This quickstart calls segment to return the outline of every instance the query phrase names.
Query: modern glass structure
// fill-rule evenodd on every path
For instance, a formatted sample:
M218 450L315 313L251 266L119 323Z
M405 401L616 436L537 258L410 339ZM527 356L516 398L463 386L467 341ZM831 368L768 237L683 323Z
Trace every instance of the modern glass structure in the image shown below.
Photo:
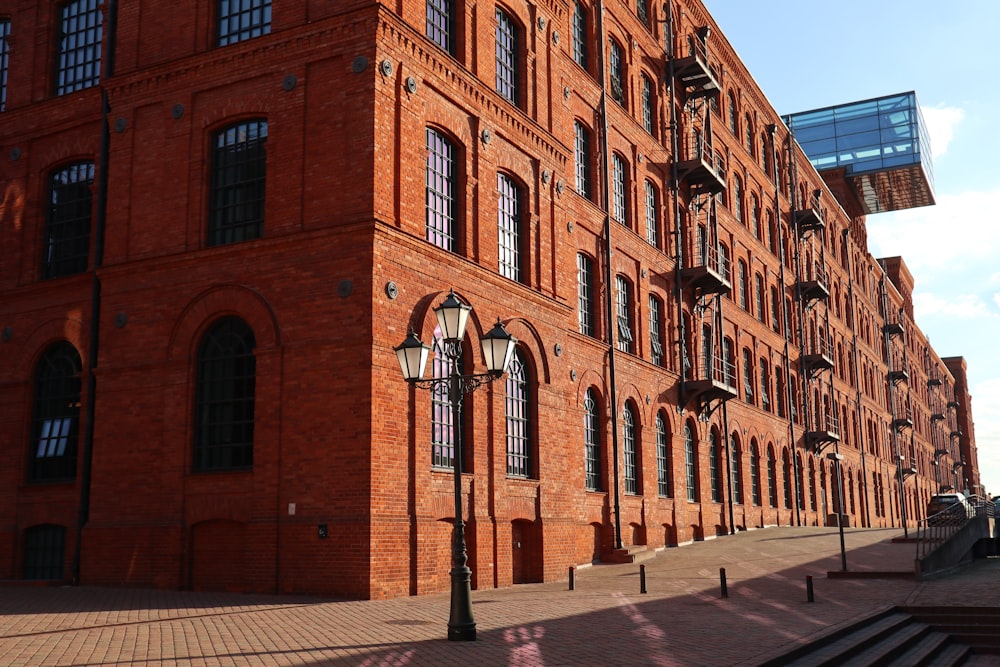
M852 184L867 214L924 206L934 204L932 163L929 138L914 92L900 94L787 115L782 118L817 171L844 169L846 180Z

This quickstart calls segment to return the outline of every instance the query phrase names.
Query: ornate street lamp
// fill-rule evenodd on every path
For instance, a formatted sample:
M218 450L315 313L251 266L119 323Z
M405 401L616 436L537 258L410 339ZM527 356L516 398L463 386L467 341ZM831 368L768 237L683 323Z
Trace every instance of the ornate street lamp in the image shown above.
M459 369L465 330L472 307L462 302L452 290L444 301L434 310L443 339L441 351L448 363L449 377L422 379L431 347L422 342L413 330L395 350L404 379L413 386L433 390L447 389L452 411L452 428L455 514L453 533L453 560L451 574L451 603L448 627L448 639L454 641L475 641L476 627L471 608L471 571L468 567L462 501L461 468L463 457L460 423L462 396L502 377L512 357L517 340L506 331L499 319L492 329L482 337L482 349L487 372L479 374L461 374Z

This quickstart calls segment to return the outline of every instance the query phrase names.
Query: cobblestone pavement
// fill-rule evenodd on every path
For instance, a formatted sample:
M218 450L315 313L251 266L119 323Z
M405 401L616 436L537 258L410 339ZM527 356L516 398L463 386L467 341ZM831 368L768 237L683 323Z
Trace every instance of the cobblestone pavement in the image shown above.
M445 639L449 604L448 594L379 601L336 601L305 597L242 595L86 587L0 586L0 666L43 666L300 666L509 665L513 666L654 665L755 665L834 629L892 605L1000 606L1000 560L982 560L949 577L926 582L886 577L827 578L827 572L841 570L840 534L834 528L798 527L757 530L664 550L644 564L644 578L638 565L601 565L577 568L574 591L563 581L473 592L473 610L478 629L477 642L450 642ZM915 545L890 541L902 533L901 529L846 529L848 571L854 574L912 570ZM720 568L725 568L728 597L721 596ZM807 600L807 580L811 577L814 601Z

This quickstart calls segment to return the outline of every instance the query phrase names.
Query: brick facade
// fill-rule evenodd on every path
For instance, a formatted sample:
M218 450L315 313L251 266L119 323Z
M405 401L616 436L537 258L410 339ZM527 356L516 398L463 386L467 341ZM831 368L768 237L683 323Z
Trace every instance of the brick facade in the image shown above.
M529 368L530 475L508 477L504 379L467 395L463 408L465 511L474 587L563 578L568 568L637 544L657 548L773 525L824 525L837 510L830 451L844 454L844 505L852 526L900 526L900 495L911 526L940 486L978 483L971 409L961 359L940 360L912 319L912 280L900 258L877 260L868 253L865 226L844 181L814 171L700 2L684 0L669 17L651 2L645 26L627 3L608 0L600 23L593 2L581 2L587 51L583 67L574 60L574 1L504 2L516 28L517 93L513 102L496 93L495 4L456 0L453 55L427 38L425 3L274 1L269 32L226 46L215 46L215 3L103 3L105 73L99 85L53 97L56 3L0 1L12 24L6 110L0 117L0 328L0 580L25 576L27 531L45 525L65 527L63 578L89 584L306 593L375 598L443 591L449 586L453 472L430 465L431 396L404 383L393 351L411 328L427 343L434 338L434 308L451 289L474 308L466 344L466 371L482 371L479 339L501 317ZM253 467L210 473L193 471L199 346L209 328L223 316L238 316L254 333ZM266 192L262 238L211 247L207 242L214 132L247 119L266 119ZM72 343L83 363L76 476L56 483L31 481L39 359L58 340ZM49 173L79 159L97 164L88 271L42 281ZM456 248L450 253L426 241L427 127L439 132L455 147ZM521 191L520 281L499 276L497 174L509 175ZM668 41L680 60L703 26L719 92L698 98L680 78L670 87ZM711 198L676 168L695 129L725 162L725 192ZM699 226L731 259L728 296L690 278L700 250ZM584 412L589 389L599 408L600 484L588 491L584 461ZM580 333L577 254L594 262L595 330ZM720 396L704 389L704 359L722 359L724 340L731 346L735 373ZM598 46L613 39L622 52L622 87L601 86ZM590 198L576 190L575 122L589 131ZM633 414L637 492L624 492L623 410ZM616 306L618 277L632 288L627 314L633 347L622 352ZM807 233L793 222L818 189L825 227ZM622 163L626 220L613 221L612 155ZM661 361L651 342L649 296L661 303ZM826 330L833 369L804 366ZM666 494L658 477L657 417L665 424ZM807 297L802 286L823 266L829 296ZM688 501L685 427L692 431L694 501ZM647 181L652 186L655 239L647 233ZM746 308L740 305L739 266L746 266ZM898 451L918 472L901 480ZM733 98L737 133L728 128L728 99ZM913 424L892 426L905 412ZM907 379L886 379L904 367Z

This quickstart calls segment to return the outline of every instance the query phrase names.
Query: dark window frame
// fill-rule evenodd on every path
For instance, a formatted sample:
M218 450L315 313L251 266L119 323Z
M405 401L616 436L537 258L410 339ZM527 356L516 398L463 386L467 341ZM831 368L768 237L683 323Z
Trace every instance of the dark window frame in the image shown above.
M34 375L31 446L28 477L31 483L72 481L76 476L79 433L80 409L82 397L82 361L76 348L67 341L59 341L48 348L37 362Z
M45 280L86 272L89 263L90 239L93 211L94 162L84 161L67 165L50 173L47 186L47 201L48 205L44 237L41 278Z
M272 0L219 0L216 9L216 44L221 47L259 37L271 33Z
M520 106L520 53L521 31L517 22L511 14L499 7L495 7L496 27L495 37L496 47L496 70L495 75L496 91L502 96L516 106Z
M237 122L217 130L212 136L211 169L207 245L212 247L242 242L262 238L265 222L268 121L262 117Z
M498 270L501 275L517 282L524 282L526 274L523 261L525 246L523 216L523 189L513 177L503 173L498 173Z
M60 96L98 85L101 79L102 59L103 21L102 0L69 0L58 7L58 28L56 38L56 66L54 78L54 95Z
M531 372L520 349L516 347L508 368L506 381L505 408L507 476L518 478L537 478L533 440L533 403L531 391Z
M426 127L427 152L426 172L426 240L438 247L454 253L458 251L458 170L459 147L452 139L436 128Z

